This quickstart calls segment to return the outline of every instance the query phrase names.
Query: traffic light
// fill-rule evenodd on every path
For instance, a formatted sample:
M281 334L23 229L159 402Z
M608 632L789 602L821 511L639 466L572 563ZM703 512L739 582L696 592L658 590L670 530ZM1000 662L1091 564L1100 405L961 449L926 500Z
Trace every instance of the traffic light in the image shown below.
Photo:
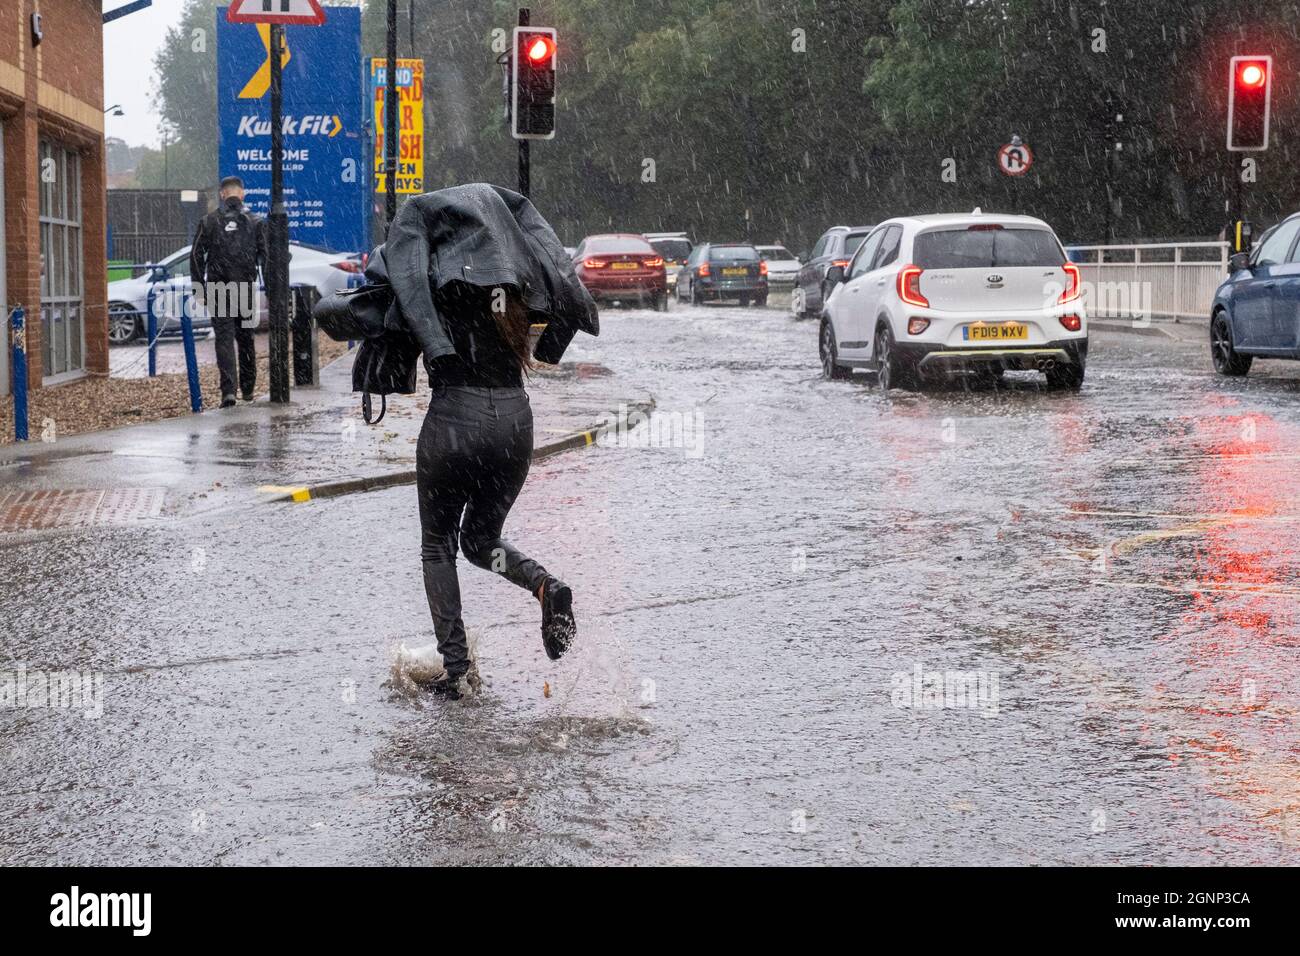
M1255 56L1235 56L1231 58L1230 67L1227 130L1227 148L1231 151L1259 151L1268 149L1272 68L1272 57L1268 55Z
M511 80L511 96L512 136L517 139L552 139L555 135L556 30L550 27L515 27Z

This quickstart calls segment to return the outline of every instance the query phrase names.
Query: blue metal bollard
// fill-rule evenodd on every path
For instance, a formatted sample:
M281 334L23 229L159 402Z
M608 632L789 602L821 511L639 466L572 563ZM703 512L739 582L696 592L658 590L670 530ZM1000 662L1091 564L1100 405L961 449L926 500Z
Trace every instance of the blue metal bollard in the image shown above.
M12 358L12 386L14 402L15 441L28 441L28 389L25 326L25 312L20 306L13 309L9 317L9 324L11 328Z
M151 378L156 376L156 345L157 333L156 300L157 294L155 285L151 285L148 292L147 303L147 329L148 351L148 374Z
M193 304L194 299L192 293L186 297L185 306L182 310L181 323L187 370L191 409L194 414L202 411L202 401L192 321Z

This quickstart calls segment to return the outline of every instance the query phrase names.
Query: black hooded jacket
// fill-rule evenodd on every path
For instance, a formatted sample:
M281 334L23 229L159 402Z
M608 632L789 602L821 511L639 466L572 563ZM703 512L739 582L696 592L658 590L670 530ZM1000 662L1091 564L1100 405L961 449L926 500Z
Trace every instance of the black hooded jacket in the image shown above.
M528 199L513 191L483 183L470 183L409 198L392 222L382 256L406 326L422 349L426 364L456 352L451 336L435 306L434 292L456 281L483 287L512 286L519 292L534 321L547 324L533 352L540 361L557 364L577 331L599 335L598 308L577 276L554 231Z

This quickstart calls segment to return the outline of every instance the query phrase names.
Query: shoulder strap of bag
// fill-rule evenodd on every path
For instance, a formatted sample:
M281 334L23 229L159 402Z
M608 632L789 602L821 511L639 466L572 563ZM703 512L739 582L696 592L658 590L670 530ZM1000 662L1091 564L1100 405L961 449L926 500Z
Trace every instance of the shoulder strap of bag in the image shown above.
M363 419L367 425L375 425L380 423L383 419L386 413L386 396L381 394L381 409L378 417L372 419L372 401L370 391L363 392L362 405Z

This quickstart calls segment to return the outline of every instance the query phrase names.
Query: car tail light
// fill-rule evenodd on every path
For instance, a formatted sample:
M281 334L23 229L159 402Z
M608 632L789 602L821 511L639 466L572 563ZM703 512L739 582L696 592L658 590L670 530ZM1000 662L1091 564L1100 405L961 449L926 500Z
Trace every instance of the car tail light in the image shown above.
M850 260L833 260L830 265L833 267L848 268Z
M768 265L766 261L760 261L759 270L760 276L764 276L768 275Z
M592 258L586 258L583 262L584 268L593 269L604 268L607 264L607 262L603 260Z
M923 271L921 267L914 265L907 265L902 268L898 275L898 295L903 302L911 305L928 308L930 304L926 298L921 294L919 284Z
M1058 300L1058 304L1063 304L1072 301L1080 296L1080 271L1077 265L1067 262L1062 267L1068 278L1067 285Z
M663 258L658 257L647 259L642 261L642 266L649 268L659 268L664 266L665 262Z
M354 260L343 260L330 263L331 266L342 271L353 274L359 273L363 271L363 266Z
M1082 321L1080 316L1075 314L1064 315L1059 317L1059 321L1065 329L1072 332L1076 332L1080 330L1082 325Z
M698 275L702 277L706 277L710 275L710 270L709 263L706 261L700 264L698 268Z
M992 223L994 224L980 224L968 226L967 231L995 231L1002 230L1004 227L1000 224Z
M918 335L924 332L930 324L930 319L918 317L912 317L908 323L908 333L912 335Z

